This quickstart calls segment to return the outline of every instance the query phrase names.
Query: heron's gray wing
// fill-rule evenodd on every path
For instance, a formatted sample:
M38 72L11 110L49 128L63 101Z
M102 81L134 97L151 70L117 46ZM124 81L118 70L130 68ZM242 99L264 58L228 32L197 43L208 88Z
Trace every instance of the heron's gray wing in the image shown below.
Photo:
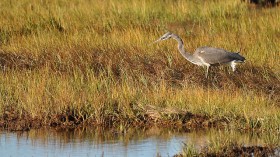
M220 48L206 47L200 47L195 51L194 56L198 58L203 59L203 61L211 65L219 64L223 64L228 63L234 60L240 61L244 61L246 59L237 53L235 53L229 52L225 50Z

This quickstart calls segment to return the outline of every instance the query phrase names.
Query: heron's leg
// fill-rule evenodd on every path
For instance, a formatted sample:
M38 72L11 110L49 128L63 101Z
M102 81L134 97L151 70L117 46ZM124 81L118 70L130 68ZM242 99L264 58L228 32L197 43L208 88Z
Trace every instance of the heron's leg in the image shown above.
M206 66L206 76L205 74L206 78L208 77L209 67L211 66Z
M234 61L233 60L230 64L233 72L236 70L236 62Z

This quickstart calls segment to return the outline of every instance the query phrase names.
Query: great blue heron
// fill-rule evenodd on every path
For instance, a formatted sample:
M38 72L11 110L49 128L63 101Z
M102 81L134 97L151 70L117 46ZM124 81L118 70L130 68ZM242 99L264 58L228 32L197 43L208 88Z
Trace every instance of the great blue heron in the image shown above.
M175 39L178 43L178 49L179 51L183 56L185 58L192 63L201 66L206 66L206 78L207 78L210 65L211 66L218 66L224 64L230 64L231 67L233 71L234 72L236 68L236 63L241 63L245 61L245 58L238 53L240 52L234 53L236 52L230 52L226 50L219 48L208 47L206 46L197 48L195 52L191 55L190 53L185 51L182 39L177 35L170 32L168 32L161 37L157 40L154 43L171 38Z

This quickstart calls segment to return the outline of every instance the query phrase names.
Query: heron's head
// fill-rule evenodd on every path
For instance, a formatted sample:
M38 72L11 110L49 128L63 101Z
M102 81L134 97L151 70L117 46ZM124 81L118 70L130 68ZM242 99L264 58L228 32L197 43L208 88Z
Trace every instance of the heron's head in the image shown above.
M167 39L171 38L172 34L171 32L168 32L164 34L164 35L154 42L155 43L163 40L167 40Z

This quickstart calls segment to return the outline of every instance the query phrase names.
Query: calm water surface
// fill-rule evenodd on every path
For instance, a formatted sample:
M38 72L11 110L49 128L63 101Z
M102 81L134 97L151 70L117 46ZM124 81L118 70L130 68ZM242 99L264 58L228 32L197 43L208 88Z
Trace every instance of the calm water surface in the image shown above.
M261 145L265 143L265 139L256 135L225 131L213 130L213 129L205 131L194 131L190 132L174 130L162 129L155 127L154 128L144 129L139 129L132 128L120 131L121 130L98 128L86 128L71 130L63 130L45 129L33 130L26 132L5 132L7 131L0 132L0 157L19 157L17 156L25 157L35 156L46 157L58 156L61 157L88 156L99 157L103 156L118 157L125 157L134 156L132 157L155 156L159 155L164 156L173 156L181 151L184 143L193 145L198 149L206 145L208 141L218 138L223 138L223 135L228 135L233 137L238 141L246 145Z

